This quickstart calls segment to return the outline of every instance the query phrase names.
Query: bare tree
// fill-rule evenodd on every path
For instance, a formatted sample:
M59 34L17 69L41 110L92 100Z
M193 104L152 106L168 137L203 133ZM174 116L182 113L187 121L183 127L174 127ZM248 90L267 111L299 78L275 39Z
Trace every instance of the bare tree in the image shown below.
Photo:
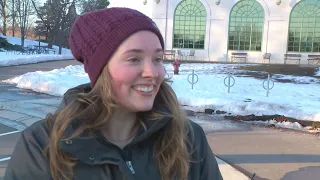
M24 42L26 35L25 31L29 20L29 16L32 12L31 5L31 1L29 0L16 0L16 4L18 16L18 24L20 29L21 35L21 46L24 47Z
M7 23L7 11L6 9L7 5L7 1L5 0L0 0L0 3L1 9L0 9L3 20L3 26L2 31L3 35L7 36L6 35Z
M66 45L65 44L64 41L65 43L66 32L68 35L68 28L71 27L70 23L71 21L71 25L77 16L76 11L76 2L79 0L47 0L43 7L37 7L35 3L33 2L32 2L35 9L39 18L42 22L41 24L38 20L38 26L43 29L45 27L47 28L48 34L48 45L50 48L54 44L58 45L59 47L59 54L61 54L62 46Z
M25 29L25 37L33 37L34 39L35 35L35 31L32 23L30 22L32 21L28 21L28 22Z
M71 27L77 16L75 4L76 2L76 0L71 1L73 2L66 2L67 4L70 3L70 5L68 5L64 6L65 10L63 11L62 18L60 22L59 29L59 33L56 40L57 40L57 44L59 45L59 54L61 54L63 45L65 47L67 42L66 40L68 37L71 30Z
M15 3L14 5L15 1L16 0L5 0L6 2L6 13L5 11L6 15L6 25L3 26L6 26L6 32L11 31L12 31L12 35L14 38L15 34L15 25L17 22L16 18L15 20L15 15L17 10ZM1 5L1 1L0 3ZM11 24L11 28L10 26Z
M32 0L32 2L33 6L38 18L41 19L36 21L36 28L35 26L36 34L39 36L45 36L45 40L48 42L48 46L51 47L53 42L49 41L51 42L48 41L49 33L51 32L54 22L53 23L54 17L54 15L52 11L50 11L51 1L47 0L47 2L45 2L43 6L36 6L35 0Z
M15 13L16 11L14 6L15 4L15 0L12 0L12 12L11 10L12 14L12 36L15 37Z

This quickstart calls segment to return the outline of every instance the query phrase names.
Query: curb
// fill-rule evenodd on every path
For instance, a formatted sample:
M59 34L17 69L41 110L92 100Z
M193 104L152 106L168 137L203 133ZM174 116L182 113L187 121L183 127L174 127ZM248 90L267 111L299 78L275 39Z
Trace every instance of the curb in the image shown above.
M224 180L252 180L248 176L238 170L226 162L216 156L215 158L216 158L220 171Z

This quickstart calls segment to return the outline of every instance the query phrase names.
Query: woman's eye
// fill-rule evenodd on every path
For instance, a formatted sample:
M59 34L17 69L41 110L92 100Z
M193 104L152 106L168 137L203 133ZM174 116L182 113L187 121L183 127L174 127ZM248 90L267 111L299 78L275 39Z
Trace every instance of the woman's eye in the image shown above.
M154 60L157 62L162 62L163 60L163 58L159 57Z
M132 58L128 60L129 62L136 63L140 61L138 58Z

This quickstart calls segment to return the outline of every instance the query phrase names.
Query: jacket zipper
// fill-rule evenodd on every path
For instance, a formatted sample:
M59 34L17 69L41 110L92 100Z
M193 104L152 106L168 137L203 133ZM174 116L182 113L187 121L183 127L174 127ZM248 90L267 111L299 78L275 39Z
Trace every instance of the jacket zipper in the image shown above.
M124 159L127 165L127 166L133 175L134 173L135 175L135 171L132 164L132 157L131 150L130 150L126 148L124 149L125 151L123 152L126 152L122 155L124 155Z
M126 161L126 163L132 174L135 174L135 171L132 165L132 162L130 161Z
M123 149L121 149L117 146L109 142L104 139L102 134L99 134L103 143L107 143L106 144L114 146L119 152L126 164L132 174L135 174L135 171L132 164L132 154L131 149L128 148L130 147L126 147ZM129 155L128 153L129 151Z

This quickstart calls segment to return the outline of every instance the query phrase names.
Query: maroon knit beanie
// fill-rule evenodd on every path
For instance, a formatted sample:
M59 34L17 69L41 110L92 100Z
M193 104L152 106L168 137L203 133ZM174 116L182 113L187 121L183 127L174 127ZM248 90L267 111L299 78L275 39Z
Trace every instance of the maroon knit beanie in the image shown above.
M117 49L123 41L133 34L139 31L146 30L153 32L157 35L163 48L164 48L164 43L163 38L156 24L150 18L139 11L127 8L107 8L102 10L91 12L83 15L77 18L72 27L69 42L70 48L74 58L84 64L85 72L88 73L92 87L94 86L99 76L107 63Z

